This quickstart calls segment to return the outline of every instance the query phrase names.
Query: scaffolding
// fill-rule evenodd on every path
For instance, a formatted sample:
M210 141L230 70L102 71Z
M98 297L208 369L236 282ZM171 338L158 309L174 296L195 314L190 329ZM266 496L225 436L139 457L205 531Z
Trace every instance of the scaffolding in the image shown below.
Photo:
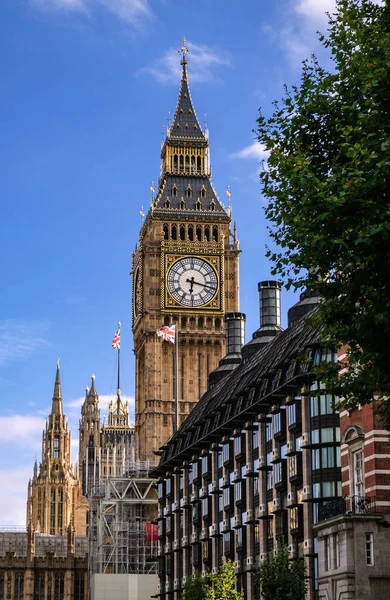
M155 481L149 477L149 470L155 466L148 462L137 461L127 464L125 475L107 478L92 489L88 497L89 505L89 523L88 532L89 554L89 576L96 574L157 574L157 540L147 538L145 523L152 523L157 518L157 495L155 487ZM156 536L149 534L149 538Z

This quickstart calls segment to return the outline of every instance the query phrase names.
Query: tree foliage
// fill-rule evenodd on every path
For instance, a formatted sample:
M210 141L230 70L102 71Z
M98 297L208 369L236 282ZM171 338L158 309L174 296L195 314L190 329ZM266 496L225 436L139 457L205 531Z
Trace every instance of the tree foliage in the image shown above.
M236 579L234 563L230 560L224 561L220 568L219 573L215 575L209 575L210 585L206 590L206 600L244 600L244 596L243 592L236 592L235 587Z
M257 584L260 589L260 600L304 600L306 591L305 572L304 558L300 558L293 561L289 561L289 553L286 546L282 545L274 552L268 553L267 558L261 564L255 576Z
M323 344L334 349L347 344L346 373L339 377L337 365L324 367L320 373L330 391L343 398L346 408L371 402L378 393L384 422L390 430L390 406L383 398L390 395L390 374L388 352L390 345L390 74L390 0L380 4L369 0L336 0L335 13L329 16L328 36L319 36L323 45L330 53L335 65L331 71L324 69L315 57L303 63L300 84L286 89L282 101L274 103L273 114L267 119L261 112L258 121L258 139L270 152L267 168L261 173L263 193L268 203L265 213L271 223L270 234L278 249L267 251L274 264L273 274L281 276L289 288L316 290L323 299L315 322L323 330Z
M193 575L188 578L184 586L182 597L183 600L205 600L206 596L206 585L200 573L197 570Z

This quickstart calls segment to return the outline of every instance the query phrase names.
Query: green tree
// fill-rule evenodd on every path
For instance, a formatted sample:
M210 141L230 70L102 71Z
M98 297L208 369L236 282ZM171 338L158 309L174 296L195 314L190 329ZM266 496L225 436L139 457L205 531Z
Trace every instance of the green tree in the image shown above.
M268 553L267 558L262 562L255 575L256 584L260 589L260 600L304 600L306 591L305 572L305 565L302 557L293 561L289 561L289 554L286 546L282 545L274 552Z
M379 3L368 0L337 0L334 14L330 15L328 34L319 38L330 54L335 67L328 71L323 68L315 57L303 63L300 84L286 89L284 97L275 103L272 115L267 118L260 112L257 131L258 139L270 152L267 168L261 173L262 191L268 203L265 213L270 222L270 234L277 247L267 251L274 265L273 274L281 276L288 287L317 291L324 298L314 323L323 329L323 345L333 349L347 345L346 373L339 378L337 365L321 365L319 372L329 390L343 398L347 408L371 402L376 398L386 426L390 430L390 405L385 398L390 396L390 374L388 352L390 343L390 1Z
M234 562L227 560L229 561L224 561L220 568L219 573L215 575L209 575L210 584L206 590L206 600L244 600L244 596L243 592L237 592L235 589L236 578L235 571Z
M205 600L206 596L206 585L200 573L197 570L193 575L188 578L184 586L182 597L183 600Z

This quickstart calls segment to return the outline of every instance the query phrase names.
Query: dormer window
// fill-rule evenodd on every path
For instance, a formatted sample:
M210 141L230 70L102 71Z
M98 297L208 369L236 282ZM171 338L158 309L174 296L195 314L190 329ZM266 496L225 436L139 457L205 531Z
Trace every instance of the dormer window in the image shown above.
M200 211L201 209L201 204L200 200L197 200L196 205L196 210Z
M175 184L174 187L172 189L172 196L177 196L177 188Z
M190 186L189 185L186 192L186 196L188 197L192 197L192 190Z
M170 201L168 197L165 202L165 208L170 208Z
M206 191L204 187L201 189L200 196L203 198L207 197L206 196Z
M210 204L210 210L213 211L215 210L215 204L213 200Z
M184 112L182 108L180 109L180 113L183 113Z
M189 109L188 112L189 114L193 114L191 109Z
M185 203L183 198L180 202L180 209L183 210L185 209Z

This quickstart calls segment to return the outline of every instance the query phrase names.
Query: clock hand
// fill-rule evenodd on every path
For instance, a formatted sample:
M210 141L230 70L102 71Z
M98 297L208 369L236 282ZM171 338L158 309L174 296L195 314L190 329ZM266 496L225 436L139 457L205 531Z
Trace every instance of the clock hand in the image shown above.
M192 294L193 292L194 277L192 275L191 279L189 279L187 278L186 282L190 283L190 288L189 293Z
M195 284L202 286L215 291L216 289L216 287L210 286L204 283L199 282L195 281L191 281L192 285ZM194 279L192 276L192 280ZM187 281L189 281L188 279Z

